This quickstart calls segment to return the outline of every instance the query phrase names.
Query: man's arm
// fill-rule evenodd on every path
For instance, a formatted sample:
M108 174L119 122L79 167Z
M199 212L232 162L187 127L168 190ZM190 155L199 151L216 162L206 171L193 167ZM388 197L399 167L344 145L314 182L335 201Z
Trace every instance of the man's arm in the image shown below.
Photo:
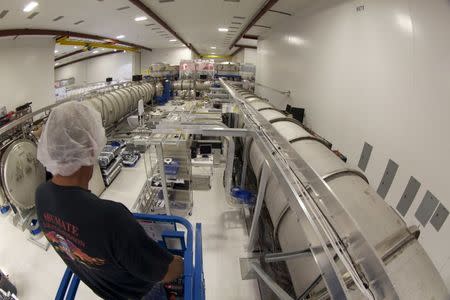
M165 283L168 283L182 276L184 271L184 261L182 257L178 256L174 256L172 261L169 265L168 270L163 279L161 280Z
M168 282L172 281L183 275L183 259L178 256L174 256L165 249L161 248L155 241L150 238L142 227L124 205L120 205L121 208L117 217L116 229L113 233L114 253L119 262L124 268L135 276L149 282L157 282L161 281Z

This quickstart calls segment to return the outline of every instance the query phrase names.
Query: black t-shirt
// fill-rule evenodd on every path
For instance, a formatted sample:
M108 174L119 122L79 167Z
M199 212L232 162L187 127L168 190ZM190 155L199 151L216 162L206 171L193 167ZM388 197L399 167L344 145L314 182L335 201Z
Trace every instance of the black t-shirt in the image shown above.
M168 252L147 236L144 230L125 206L119 203L100 199L88 191L80 187L71 187L59 186L50 181L39 186L36 192L36 204L39 223L46 237L60 256L71 270L88 286L99 296L105 299L140 299L149 291L155 283L162 280L173 257Z

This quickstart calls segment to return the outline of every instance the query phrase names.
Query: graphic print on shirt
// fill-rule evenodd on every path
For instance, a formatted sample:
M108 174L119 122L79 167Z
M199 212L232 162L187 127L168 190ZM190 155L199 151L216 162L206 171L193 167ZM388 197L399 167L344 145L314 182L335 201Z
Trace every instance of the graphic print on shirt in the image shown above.
M44 213L44 222L43 227L47 229L45 235L48 240L57 252L67 257L72 261L80 263L89 268L93 268L101 266L105 264L105 260L101 258L92 257L82 250L85 246L84 242L78 238L79 232L78 227L59 218L48 213Z

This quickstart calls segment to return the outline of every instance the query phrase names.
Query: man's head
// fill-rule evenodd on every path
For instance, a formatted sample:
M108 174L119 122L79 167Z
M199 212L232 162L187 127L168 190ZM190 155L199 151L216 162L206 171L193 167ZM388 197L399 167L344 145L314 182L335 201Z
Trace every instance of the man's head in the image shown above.
M58 106L52 110L46 124L40 139L38 147L37 158L53 175L66 176L87 176L92 177L93 166L96 161L99 154L106 142L105 130L102 125L102 120L100 114L92 108L79 102L72 101Z

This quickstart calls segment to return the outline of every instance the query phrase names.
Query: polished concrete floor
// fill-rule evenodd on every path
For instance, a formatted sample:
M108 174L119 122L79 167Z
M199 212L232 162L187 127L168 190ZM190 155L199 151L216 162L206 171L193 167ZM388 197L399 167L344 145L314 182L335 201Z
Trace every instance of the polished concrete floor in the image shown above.
M204 269L207 299L225 299L229 300L240 299L260 299L256 281L242 281L239 266L239 257L247 257L246 248L248 241L248 235L240 209L230 207L225 200L225 194L222 182L223 169L214 169L214 175L211 183L212 189L208 191L194 191L194 207L189 220L193 223L202 222L203 230ZM9 217L0 217L1 240L0 245L0 269L9 275L13 283L17 286L19 298L23 300L41 300L53 299L65 268L63 263L52 248L46 251L27 241L27 234L14 227L10 222ZM109 188L102 194L102 198L108 199L124 203L127 207L131 208L145 181L145 172L142 159L135 168L123 170ZM85 285L81 284L76 299L98 299Z

